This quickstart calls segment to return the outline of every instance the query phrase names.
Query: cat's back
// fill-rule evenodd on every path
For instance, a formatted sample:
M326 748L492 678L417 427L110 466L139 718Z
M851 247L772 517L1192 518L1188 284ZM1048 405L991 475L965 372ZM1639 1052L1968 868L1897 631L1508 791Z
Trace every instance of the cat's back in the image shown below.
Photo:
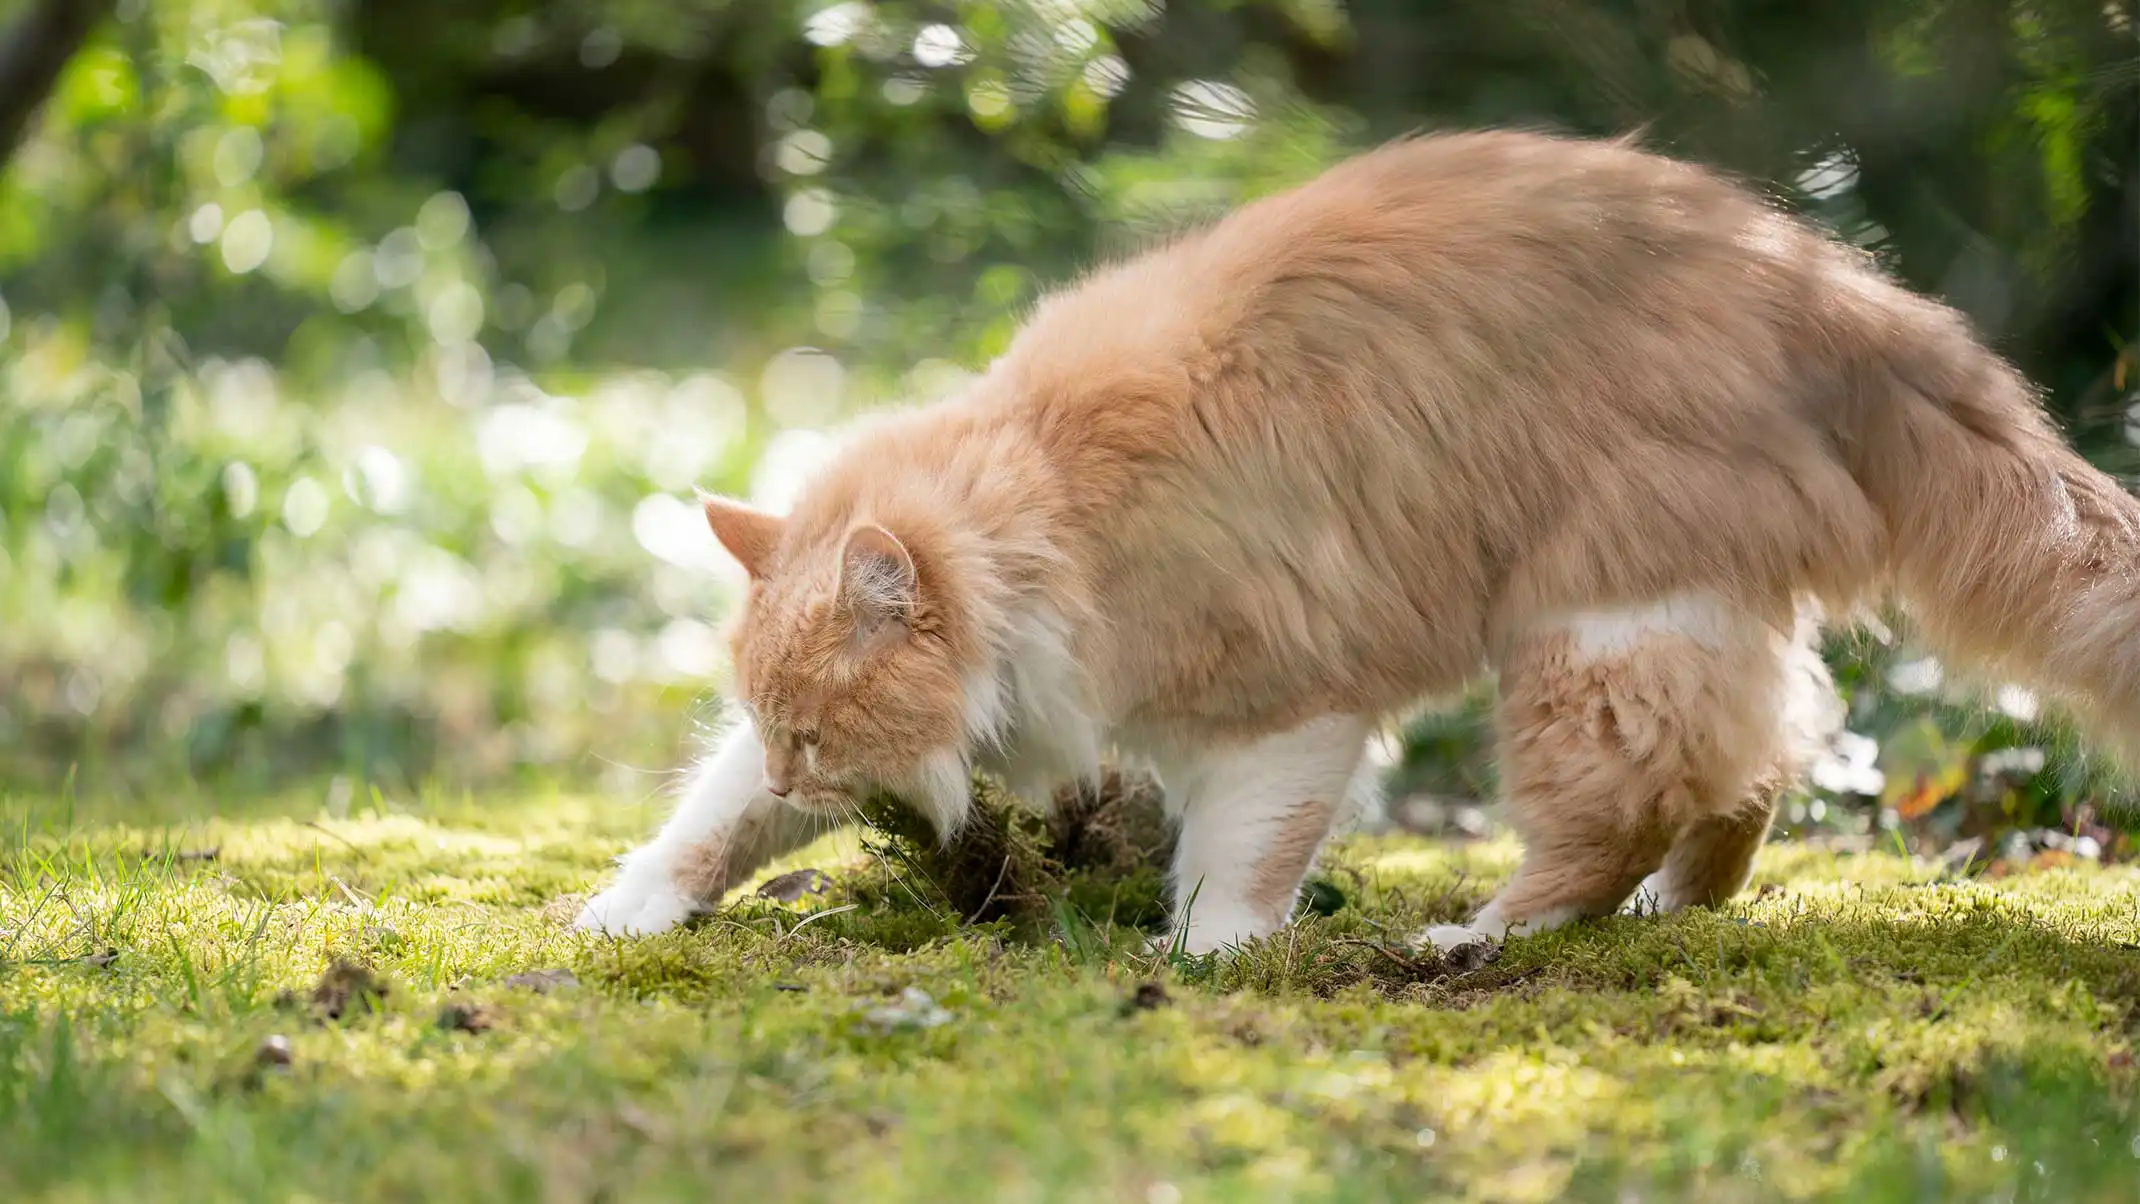
M1301 186L1245 205L1211 226L1104 269L1042 303L1015 349L1037 377L1088 373L1093 364L1139 365L1160 376L1182 372L1201 379L1234 363L1289 354L1348 363L1438 333L1444 352L1469 349L1500 370L1556 352L1588 356L1645 342L1641 332L1678 329L1757 353L1842 279L1858 275L1860 259L1716 172L1639 149L1627 140L1587 141L1519 131L1481 131L1405 138L1343 162Z
M1526 132L1490 131L1417 137L1392 143L1339 165L1303 187L1245 207L1217 226L1182 260L1212 291L1241 299L1236 312L1215 316L1234 327L1313 316L1319 303L1366 305L1430 327L1522 328L1533 339L1565 317L1588 316L1608 326L1616 319L1713 321L1724 307L1771 318L1821 275L1848 266L1838 249L1746 188L1708 169L1642 150L1628 140L1586 141Z

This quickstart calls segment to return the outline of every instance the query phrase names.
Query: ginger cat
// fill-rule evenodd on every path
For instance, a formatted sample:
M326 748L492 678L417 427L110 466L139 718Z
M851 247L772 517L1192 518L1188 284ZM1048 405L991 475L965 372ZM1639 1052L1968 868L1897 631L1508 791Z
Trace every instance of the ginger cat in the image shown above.
M666 930L838 815L858 782L901 789L946 832L967 809L969 765L996 769L1031 800L1119 755L1156 766L1179 824L1175 924L1190 951L1209 951L1281 929L1379 718L1493 670L1507 810L1528 851L1513 879L1471 922L1427 934L1446 948L1614 911L1646 880L1663 908L1721 902L1743 887L1777 799L1840 715L1813 641L1820 619L1894 596L1945 652L2028 679L2121 719L2140 711L2140 504L2064 445L2017 374L1974 340L1957 313L1888 282L1867 259L1707 171L1615 143L1485 131L1399 141L1052 296L965 395L886 419L848 446L784 518L710 499L708 521L752 581L734 632L738 720L692 777L674 817L580 916L582 928L633 934Z

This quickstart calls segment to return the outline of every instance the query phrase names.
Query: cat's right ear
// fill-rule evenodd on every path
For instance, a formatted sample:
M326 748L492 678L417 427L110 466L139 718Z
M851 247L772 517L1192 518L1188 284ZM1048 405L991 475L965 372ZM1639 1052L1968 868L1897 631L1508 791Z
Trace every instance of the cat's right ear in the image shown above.
M781 535L783 519L740 502L706 494L702 502L707 521L717 539L752 578L762 578Z

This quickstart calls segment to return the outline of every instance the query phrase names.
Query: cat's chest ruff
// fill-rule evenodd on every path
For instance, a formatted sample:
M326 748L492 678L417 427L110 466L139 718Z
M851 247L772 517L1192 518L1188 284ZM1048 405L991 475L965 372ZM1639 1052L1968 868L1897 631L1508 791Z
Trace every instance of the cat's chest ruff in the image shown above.
M1088 674L1073 656L1070 626L1053 610L1039 610L1020 617L990 668L974 675L967 684L965 724L972 756L982 767L998 774L1021 796L1042 804L1059 782L1096 778L1107 742L1107 721L1096 703Z

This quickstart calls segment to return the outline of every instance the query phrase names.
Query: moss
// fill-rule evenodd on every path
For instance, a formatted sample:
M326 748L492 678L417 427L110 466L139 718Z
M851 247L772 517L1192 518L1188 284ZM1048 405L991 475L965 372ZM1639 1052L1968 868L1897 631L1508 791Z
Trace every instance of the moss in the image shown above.
M1328 858L1337 906L1227 960L1152 957L1128 917L1154 881L1143 858L1085 860L1062 835L1031 832L1066 892L1039 913L970 924L910 878L911 895L851 835L806 849L764 875L815 867L832 885L785 903L740 890L729 909L685 930L637 942L587 938L567 929L577 898L655 815L567 797L389 800L337 819L292 802L238 801L235 818L156 825L45 821L43 801L0 802L14 844L0 847L0 1199L779 1198L783 1199L1614 1200L2129 1199L2135 1170L2134 1033L2140 1017L2140 871L2086 866L1959 882L1905 858L1771 847L1757 873L1766 890L1717 911L1607 920L1509 944L1498 961L1466 969L1407 951L1407 934L1473 907L1512 866L1514 847L1353 839ZM309 999L339 958L364 967L371 1005L326 1022ZM213 847L213 861L142 854Z
M1165 920L1164 874L1172 843L1160 792L1150 777L1109 772L1093 788L1064 790L1046 816L985 775L975 775L971 817L946 840L923 818L893 796L880 795L865 801L860 809L875 835L864 843L881 873L860 875L860 882L882 881L882 889L862 892L864 901L877 902L896 890L924 890L942 905L942 915L959 917L968 923L1008 919L1028 928L1054 917L1065 898L1078 913L1126 927L1150 926Z

